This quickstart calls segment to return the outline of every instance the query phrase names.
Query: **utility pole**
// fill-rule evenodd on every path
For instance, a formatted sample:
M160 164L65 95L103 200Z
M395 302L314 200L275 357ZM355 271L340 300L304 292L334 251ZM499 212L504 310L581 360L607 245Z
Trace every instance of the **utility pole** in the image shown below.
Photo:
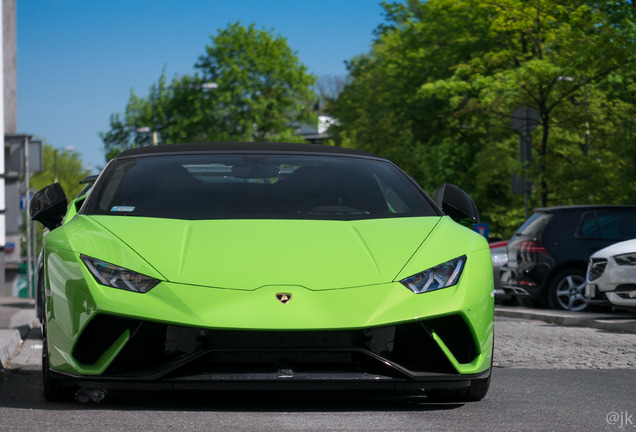
M32 233L31 229L32 225L28 213L30 198L30 182L29 149L29 136L25 134L24 141L24 164L25 182L26 210L27 214L26 221L26 234L27 238L26 242L27 250L27 296L32 297L34 293L33 284L33 268L32 263L33 259L32 242Z
M1 275L0 278L0 293L4 293L5 277L5 258L4 260L6 241L6 208L5 185L5 124L4 101L4 86L5 81L4 66L4 48L0 59L0 73L2 78L0 88L0 179L0 268ZM0 23L2 23L2 32L0 32L0 47L4 47L4 0L0 6Z
M513 173L511 180L513 194L524 194L525 219L529 217L529 194L533 185L528 180L525 171L530 167L532 160L532 141L531 132L535 130L540 122L540 115L538 110L528 106L523 106L514 110L511 117L511 122L514 128L520 134L519 153L520 161L523 167L524 172L520 177Z

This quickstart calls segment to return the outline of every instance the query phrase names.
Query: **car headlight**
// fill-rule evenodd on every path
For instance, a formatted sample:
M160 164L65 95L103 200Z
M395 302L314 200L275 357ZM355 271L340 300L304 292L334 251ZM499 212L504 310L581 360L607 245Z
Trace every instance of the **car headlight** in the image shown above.
M466 260L466 256L464 255L431 268L402 280L400 282L416 294L432 291L453 286L457 284L464 267Z
M613 257L616 263L621 266L636 266L636 253L628 253L630 254L626 254L618 255Z
M98 283L105 286L141 293L146 293L161 282L158 280L144 275L100 260L83 255L79 255L82 261Z

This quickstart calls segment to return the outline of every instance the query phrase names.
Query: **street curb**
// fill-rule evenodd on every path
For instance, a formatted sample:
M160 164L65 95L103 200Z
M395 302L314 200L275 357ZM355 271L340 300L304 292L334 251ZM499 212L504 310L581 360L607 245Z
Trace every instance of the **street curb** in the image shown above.
M0 329L0 368L5 368L6 365L9 358L11 358L17 351L21 340L21 336L19 330L15 329Z
M39 321L36 317L33 299L13 298L6 298L0 297L0 370L6 368L8 362L18 351L21 341L25 339L30 330L39 326Z
M631 333L636 334L636 317L632 317L601 314L590 314L582 312L571 315L566 315L566 313L560 313L553 311L548 311L514 308L516 309L510 309L502 307L495 307L495 316L536 320L559 325L578 327L587 327L605 331L614 332Z
M35 310L31 309L21 309L10 318L10 323L9 328L14 329L20 330L20 335L24 338L30 329L39 326L39 321L36 317Z

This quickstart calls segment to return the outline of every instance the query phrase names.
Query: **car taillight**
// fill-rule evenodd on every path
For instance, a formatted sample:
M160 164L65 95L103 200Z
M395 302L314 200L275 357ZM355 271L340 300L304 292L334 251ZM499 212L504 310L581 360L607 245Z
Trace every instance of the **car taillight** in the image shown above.
M499 241L491 243L489 243L490 250L491 249L492 249L500 247L505 247L510 242L507 240L503 241Z
M541 241L525 241L520 243L517 247L520 252L533 253L544 254L548 254L548 252L544 245Z

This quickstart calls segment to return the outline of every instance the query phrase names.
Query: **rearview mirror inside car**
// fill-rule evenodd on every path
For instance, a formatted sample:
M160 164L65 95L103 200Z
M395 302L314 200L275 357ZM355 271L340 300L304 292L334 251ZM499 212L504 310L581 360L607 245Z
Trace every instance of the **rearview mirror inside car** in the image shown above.
M254 179L273 178L279 176L279 167L276 165L258 164L236 165L232 167L232 175L235 177L245 179Z
M437 189L434 196L434 200L442 210L446 214L455 221L466 227L470 227L475 223L479 223L479 214L475 203L471 197L457 186L450 184L444 184Z
M55 183L43 188L34 195L30 203L29 212L32 220L37 221L50 230L54 229L61 225L67 209L67 198L62 188L59 183Z

